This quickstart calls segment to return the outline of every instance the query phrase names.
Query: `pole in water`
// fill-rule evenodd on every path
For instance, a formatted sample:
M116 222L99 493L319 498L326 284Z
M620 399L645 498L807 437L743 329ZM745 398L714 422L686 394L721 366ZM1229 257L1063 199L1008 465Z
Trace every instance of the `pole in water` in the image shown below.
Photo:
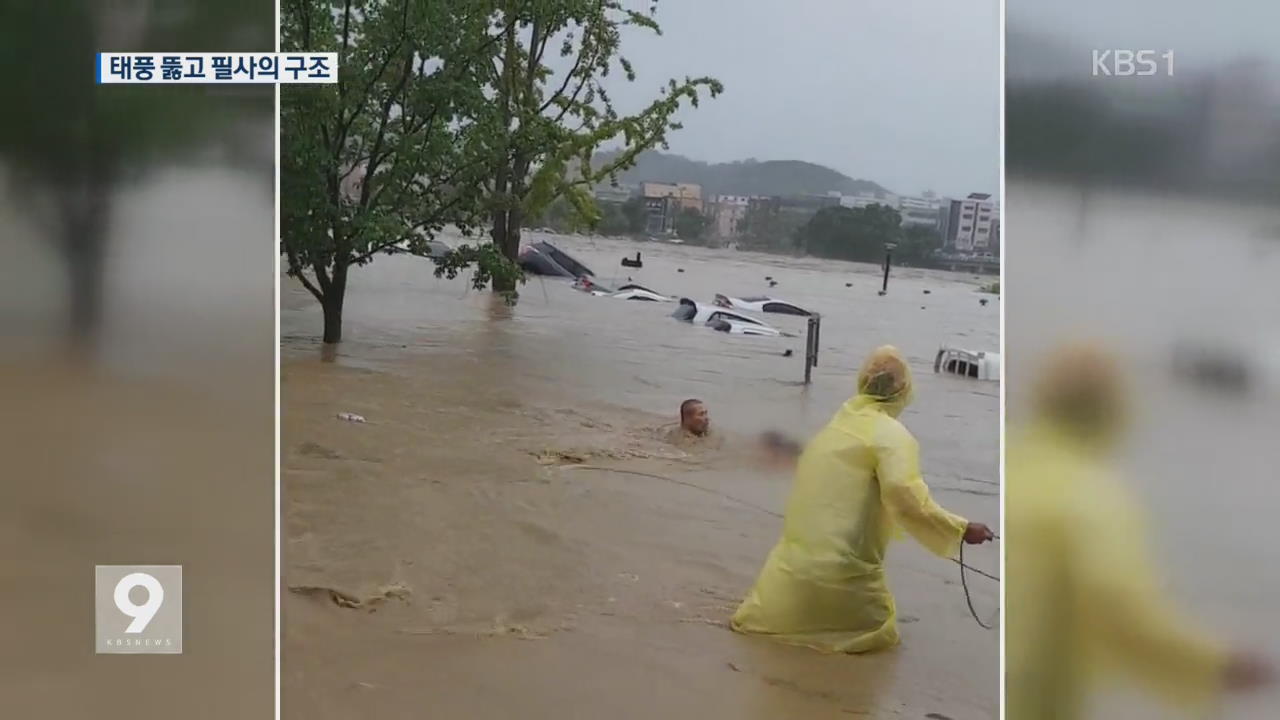
M896 243L886 243L885 246L886 255L884 265L884 274L881 295L887 293L887 287L889 278L891 263L891 256L892 252L896 247Z
M817 316L812 316L808 318L806 340L805 363L805 372L804 381L806 385L810 384L812 368L816 365L817 358L818 340L819 321Z

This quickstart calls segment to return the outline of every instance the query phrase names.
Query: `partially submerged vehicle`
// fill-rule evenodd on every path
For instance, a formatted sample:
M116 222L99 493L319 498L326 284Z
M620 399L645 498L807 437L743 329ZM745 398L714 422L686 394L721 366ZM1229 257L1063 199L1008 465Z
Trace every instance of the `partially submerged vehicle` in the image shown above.
M589 293L594 296L603 297L611 297L617 299L657 302L673 302L676 298L672 296L667 296L637 284L625 284L616 289L607 288L596 283L589 278L584 276L578 279L574 284L574 288Z
M758 312L790 315L808 317L815 314L793 303L765 296L755 296L739 298L718 294L714 298L714 304L720 307L747 310Z
M438 259L443 258L452 252L454 248L442 241L435 238L430 238L424 240L416 249L407 242L393 245L386 250L390 254L405 254L432 259Z
M571 279L594 276L593 272L583 264L564 251L545 241L539 241L529 245L520 252L518 261L521 268L530 274L555 277L565 277Z
M1170 365L1176 377L1191 384L1209 390L1241 396L1246 396L1256 391L1280 391L1280 341L1274 342L1271 348L1263 338L1254 337L1248 345L1216 338L1212 340L1202 338L1197 340L1181 339L1170 350Z
M934 364L934 372L987 381L999 381L1001 377L1001 354L981 351L972 351L944 346L938 350Z
M685 322L705 325L718 331L733 334L777 337L785 335L782 331L750 316L727 309L699 304L688 298L680 298L680 307L672 314L675 319Z

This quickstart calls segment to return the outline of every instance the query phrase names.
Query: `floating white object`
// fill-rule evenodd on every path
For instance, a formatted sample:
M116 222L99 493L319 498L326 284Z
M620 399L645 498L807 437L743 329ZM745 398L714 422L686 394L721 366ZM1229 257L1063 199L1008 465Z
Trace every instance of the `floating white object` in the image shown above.
M780 330L748 315L731 310L713 306L701 305L687 298L681 298L680 306L673 315L679 321L706 325L723 332L734 334L766 336L780 336L785 335Z
M812 316L812 312L793 303L766 296L754 296L740 298L717 294L714 300L714 304L720 307L754 311L758 312L793 315L798 316Z
M337 414L338 419L350 422L359 423L366 423L366 419L362 416L354 413L342 412Z
M973 351L943 346L936 354L933 372L989 381L999 381L1001 377L1001 354L978 351Z

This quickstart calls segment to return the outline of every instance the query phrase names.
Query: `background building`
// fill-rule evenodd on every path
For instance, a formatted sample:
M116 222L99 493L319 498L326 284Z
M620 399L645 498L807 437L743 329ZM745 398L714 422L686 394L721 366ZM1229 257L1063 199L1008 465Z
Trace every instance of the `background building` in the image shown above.
M904 196L899 198L898 209L902 217L902 227L916 226L938 228L940 223L942 203L931 193L926 192L923 196L919 197Z
M676 217L681 209L692 209L703 213L703 206L700 185L688 183L668 183L646 182L640 186L647 214L646 223L646 231L650 234L674 234Z
M944 251L960 254L999 254L999 205L987 193L971 193L967 198L960 200L952 199L943 204L939 226L942 238Z
M711 196L707 209L712 221L712 236L718 239L729 239L735 237L739 231L739 224L746 215L751 200L750 196L728 195Z

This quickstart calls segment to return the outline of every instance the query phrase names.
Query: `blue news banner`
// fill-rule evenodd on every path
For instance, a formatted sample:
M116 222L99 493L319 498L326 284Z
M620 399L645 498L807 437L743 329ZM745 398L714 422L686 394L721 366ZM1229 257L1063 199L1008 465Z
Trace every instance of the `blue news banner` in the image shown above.
M337 53L104 53L97 54L96 81L100 84L322 84L336 83L338 78Z

